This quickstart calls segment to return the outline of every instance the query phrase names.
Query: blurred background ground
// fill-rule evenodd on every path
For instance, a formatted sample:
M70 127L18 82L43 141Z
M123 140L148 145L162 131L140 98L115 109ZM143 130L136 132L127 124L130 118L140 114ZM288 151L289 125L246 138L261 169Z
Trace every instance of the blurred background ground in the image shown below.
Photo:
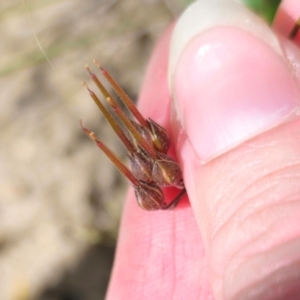
M93 86L83 66L97 58L103 66L110 70L121 85L133 99L137 98L139 88L148 61L155 43L165 28L191 1L185 0L128 0L124 1L94 0L81 1L77 0L27 0L27 5L21 0L3 0L0 4L0 99L1 103L0 116L1 140L0 155L0 300L57 300L104 299L105 292L112 264L122 204L127 184L112 165L79 128L78 120L82 118L87 126L92 129L120 156L125 158L125 152L80 83L83 79ZM47 62L35 39L33 28L51 63ZM266 2L253 0L252 4ZM272 7L280 1L273 1Z

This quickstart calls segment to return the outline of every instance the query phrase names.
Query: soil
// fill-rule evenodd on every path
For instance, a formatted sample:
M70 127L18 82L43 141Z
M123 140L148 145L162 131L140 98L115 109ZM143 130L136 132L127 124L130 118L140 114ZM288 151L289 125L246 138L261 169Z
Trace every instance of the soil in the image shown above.
M126 193L127 183L110 162L83 133L78 125L80 119L122 158L126 160L126 152L81 84L84 80L92 89L97 91L84 67L87 62L94 72L98 69L92 64L95 58L108 69L131 97L136 100L146 66L156 41L166 27L183 8L179 1L133 0L120 1L100 0L74 1L52 0L41 1L35 0L20 1L4 0L0 5L1 58L0 63L1 106L0 115L1 140L0 157L0 300L59 299L103 299L111 269L123 200ZM49 61L45 58L44 51Z

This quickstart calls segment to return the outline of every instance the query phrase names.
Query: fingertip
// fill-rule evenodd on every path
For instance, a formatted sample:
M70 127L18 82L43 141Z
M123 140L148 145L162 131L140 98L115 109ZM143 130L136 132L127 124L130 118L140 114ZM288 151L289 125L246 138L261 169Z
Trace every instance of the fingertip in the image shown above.
M294 117L294 114L298 107L298 92L294 78L289 66L286 61L278 40L276 36L265 23L239 3L232 1L214 0L209 3L205 1L196 1L183 15L178 21L172 37L169 68L169 83L175 109L173 116L177 119L190 140L200 160L204 163L226 152L252 137Z
M295 26L300 17L300 2L297 0L283 0L280 5L278 9L272 25L275 31L276 31L286 38L289 38ZM300 46L300 33L298 30L298 33L293 37L293 41L296 45Z

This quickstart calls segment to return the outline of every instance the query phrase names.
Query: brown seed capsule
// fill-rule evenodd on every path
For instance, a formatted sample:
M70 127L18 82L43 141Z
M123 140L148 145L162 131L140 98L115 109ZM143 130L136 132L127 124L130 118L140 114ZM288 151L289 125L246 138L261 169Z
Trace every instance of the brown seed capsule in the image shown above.
M129 119L118 104L109 93L97 77L90 70L88 66L85 67L107 101L115 115L124 125L124 129L120 127L113 117L103 105L97 96L83 83L88 90L91 97L102 112L127 149L131 168L131 171L122 163L120 159L97 138L94 133L83 127L80 123L83 130L109 158L123 175L128 179L134 188L138 204L142 208L146 210L170 209L175 207L185 192L181 171L177 162L166 154L170 145L170 140L166 130L151 119L145 120L133 103L107 71L101 68L102 72L107 79L138 122ZM169 203L165 203L163 193L160 187L169 187L172 186L183 189L179 195Z
M183 189L184 187L181 170L177 162L168 156L162 153L158 153L158 158L154 163L152 171L152 177L155 178L155 181L159 186L164 187L169 187L173 186L178 188Z
M141 181L140 180L140 185L135 189L135 193L137 200L138 203L140 207L146 210L156 210L161 208L164 203L164 196L162 191L160 187L155 183L148 183Z

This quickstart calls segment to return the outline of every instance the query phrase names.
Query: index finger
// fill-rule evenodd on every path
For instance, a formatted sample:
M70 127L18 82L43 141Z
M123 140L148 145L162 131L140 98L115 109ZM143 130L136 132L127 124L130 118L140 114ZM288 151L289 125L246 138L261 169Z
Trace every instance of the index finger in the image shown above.
M208 279L207 261L199 231L193 214L186 197L181 202L175 210L150 212L140 209L135 200L133 190L130 188L126 201L122 219L115 262L108 292L107 299L174 299L186 297L190 299L212 299ZM170 38L173 27L169 27L159 42L150 61L140 96L139 107L143 116L152 118L170 132L170 97L167 84L167 69ZM168 189L165 194L168 200L178 194L178 189Z

